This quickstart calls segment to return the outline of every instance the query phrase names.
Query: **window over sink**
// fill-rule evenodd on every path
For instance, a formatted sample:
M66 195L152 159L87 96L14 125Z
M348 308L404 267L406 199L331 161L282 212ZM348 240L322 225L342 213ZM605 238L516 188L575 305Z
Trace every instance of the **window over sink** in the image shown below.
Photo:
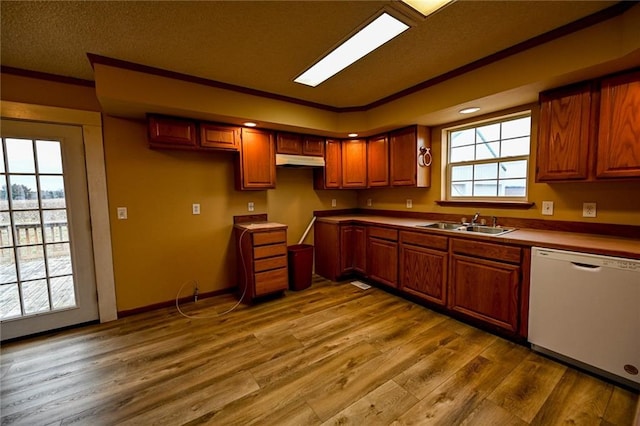
M531 116L530 110L516 114L445 129L447 145L446 184L446 200L501 200L526 201L528 190L528 171L530 148Z

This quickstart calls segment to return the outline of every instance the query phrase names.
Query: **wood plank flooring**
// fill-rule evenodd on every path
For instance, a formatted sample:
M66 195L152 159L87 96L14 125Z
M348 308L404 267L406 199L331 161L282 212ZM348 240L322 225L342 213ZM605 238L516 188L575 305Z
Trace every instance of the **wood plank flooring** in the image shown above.
M316 277L309 289L252 306L242 306L226 316L219 315L236 302L230 294L183 305L183 310L200 319L186 319L173 308L162 309L99 325L85 327L3 345L1 352L1 425L197 425L204 424L227 425L398 425L425 424L448 425L548 425L553 424L632 425L639 395L539 355L522 346L487 333L375 288L362 290L347 283L333 283Z

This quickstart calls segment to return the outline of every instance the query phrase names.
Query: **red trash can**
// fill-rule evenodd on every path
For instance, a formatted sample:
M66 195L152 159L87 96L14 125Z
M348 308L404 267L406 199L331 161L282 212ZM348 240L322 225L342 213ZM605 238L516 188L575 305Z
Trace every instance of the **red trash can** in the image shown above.
M313 257L313 246L306 244L298 244L296 245L288 246L288 272L289 288L296 291L305 289L311 286Z

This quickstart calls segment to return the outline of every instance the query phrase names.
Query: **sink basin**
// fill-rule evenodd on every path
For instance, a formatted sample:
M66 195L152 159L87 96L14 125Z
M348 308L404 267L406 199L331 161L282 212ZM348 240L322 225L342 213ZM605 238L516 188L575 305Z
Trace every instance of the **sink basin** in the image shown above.
M426 225L416 225L419 227L444 230L475 233L495 236L504 234L512 231L516 228L509 228L495 227L480 225L473 225L471 226L458 223L443 222L439 222Z

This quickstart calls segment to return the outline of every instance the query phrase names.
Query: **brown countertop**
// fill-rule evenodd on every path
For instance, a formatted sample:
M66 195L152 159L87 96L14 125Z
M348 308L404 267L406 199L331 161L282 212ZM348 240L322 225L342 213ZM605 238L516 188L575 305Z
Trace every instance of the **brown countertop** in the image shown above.
M385 216L363 215L354 214L318 217L316 221L332 223L338 223L352 221L373 225L391 226L419 232L433 233L452 237L473 239L485 241L491 241L526 246L536 246L581 252L614 256L636 259L640 259L640 240L602 235L520 228L506 234L495 236L471 234L463 232L420 228L415 226L439 222L437 220L389 217Z

